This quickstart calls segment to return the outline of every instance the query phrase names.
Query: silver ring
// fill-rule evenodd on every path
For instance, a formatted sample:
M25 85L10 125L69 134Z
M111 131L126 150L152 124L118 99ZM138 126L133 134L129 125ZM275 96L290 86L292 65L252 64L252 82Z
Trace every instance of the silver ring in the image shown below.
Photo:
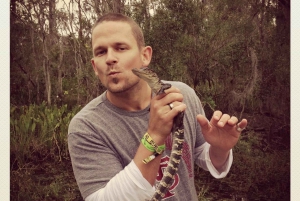
M171 110L175 107L174 106L171 102L170 104L168 104Z
M240 128L239 125L235 125L237 126L236 129L238 132L242 132L245 128Z

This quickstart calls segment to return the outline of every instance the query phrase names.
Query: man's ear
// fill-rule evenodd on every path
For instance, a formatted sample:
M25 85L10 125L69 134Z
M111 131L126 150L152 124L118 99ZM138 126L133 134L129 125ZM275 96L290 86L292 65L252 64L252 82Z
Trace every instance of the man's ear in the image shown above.
M91 65L92 63L93 69L94 71L96 76L98 76L98 74L97 70L95 66L94 59L92 57L91 61Z
M142 57L143 66L146 67L150 64L152 57L152 48L149 46L147 46L143 48L142 51L141 57Z

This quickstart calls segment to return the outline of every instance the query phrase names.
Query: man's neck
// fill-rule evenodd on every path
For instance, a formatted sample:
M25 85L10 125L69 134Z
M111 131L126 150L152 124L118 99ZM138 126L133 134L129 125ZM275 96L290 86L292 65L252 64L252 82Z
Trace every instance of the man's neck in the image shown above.
M113 93L109 91L108 90L106 95L108 100L115 106L128 111L136 111L144 109L150 104L152 94L151 89L146 82L142 81L142 83L135 87L125 92L119 93Z

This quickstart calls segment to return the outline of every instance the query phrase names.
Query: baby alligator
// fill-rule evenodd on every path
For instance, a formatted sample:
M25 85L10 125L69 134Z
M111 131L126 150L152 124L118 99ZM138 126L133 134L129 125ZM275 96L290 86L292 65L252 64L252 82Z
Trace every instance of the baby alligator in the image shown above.
M170 186L173 182L174 177L178 169L179 164L181 159L183 145L184 139L184 129L183 124L184 112L180 112L173 120L172 135L173 142L172 143L172 149L169 162L163 174L163 178L162 179L156 188L156 191L154 195L151 199L151 201L160 201L164 197L166 192ZM142 68L138 69L136 68L132 70L135 75L146 81L156 95L163 93L167 89L171 87L171 85L162 82L158 77L156 73L148 68Z

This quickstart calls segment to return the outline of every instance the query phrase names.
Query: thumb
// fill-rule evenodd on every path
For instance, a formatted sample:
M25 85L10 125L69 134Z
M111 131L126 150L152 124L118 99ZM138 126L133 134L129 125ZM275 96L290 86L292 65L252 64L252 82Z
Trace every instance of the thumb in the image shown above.
M200 114L198 115L197 116L197 120L199 123L201 127L202 131L208 131L211 127L207 118L204 116Z

